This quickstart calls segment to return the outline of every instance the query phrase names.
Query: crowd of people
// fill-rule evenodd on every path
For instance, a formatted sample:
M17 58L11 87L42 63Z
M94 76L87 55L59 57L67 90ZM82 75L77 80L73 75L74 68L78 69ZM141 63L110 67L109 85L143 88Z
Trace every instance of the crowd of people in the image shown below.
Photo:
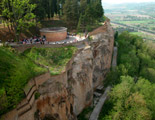
M45 44L46 40L46 36L41 36L43 37L37 36L39 37L36 36L34 36L30 38L25 38L21 40L18 42L17 41L16 43L21 44L37 44L35 43ZM15 42L15 40L14 39L10 39L6 41L5 44L8 44L15 43ZM2 40L0 40L0 43L2 43Z
M24 44L22 45L29 44L66 44L76 42L83 40L84 40L84 38L80 36L75 36L77 35L72 33L71 35L68 31L66 40L54 42L50 42L50 43L46 40L46 36L39 36L37 35L29 38L25 38L19 41L20 42L15 42L15 40L14 39L10 39L5 42L5 44L15 44L13 43L17 44L15 43L20 44ZM88 36L88 34L85 34L85 38L89 37ZM2 40L0 40L0 43L2 43Z
M30 38L25 38L19 41L18 43L21 44L32 44L36 43L45 44L46 40L46 37L44 36L41 37L39 36L40 37L34 36ZM15 42L14 39L10 39L12 40L9 40L6 42L10 43L14 43Z
M28 38L26 38L20 41L20 44L31 44L36 43L45 44L46 40L46 37L45 36L39 37L35 36L33 37L26 39Z

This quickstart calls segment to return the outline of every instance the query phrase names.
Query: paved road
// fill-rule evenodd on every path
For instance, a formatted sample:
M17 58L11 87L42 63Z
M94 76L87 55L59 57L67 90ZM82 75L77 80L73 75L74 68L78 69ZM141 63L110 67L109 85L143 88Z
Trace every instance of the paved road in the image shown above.
M95 107L91 115L89 120L98 120L99 115L102 109L102 107L106 100L108 95L108 91L109 93L111 89L110 85L109 87L107 87L104 93L100 99L98 103Z
M112 68L115 68L117 65L117 54L118 50L117 47L114 47L113 58L112 64Z

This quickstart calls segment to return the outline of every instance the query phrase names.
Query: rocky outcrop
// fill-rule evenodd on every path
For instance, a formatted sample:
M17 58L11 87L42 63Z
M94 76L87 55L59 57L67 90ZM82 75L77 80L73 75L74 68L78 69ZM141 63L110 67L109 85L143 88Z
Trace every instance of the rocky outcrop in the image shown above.
M73 109L75 114L78 115L83 109L85 107L91 104L93 97L93 53L90 46L87 46L74 58L72 67L71 68L68 72L68 77L69 85L71 88L71 92L73 93L74 97L74 109Z
M109 22L106 22L105 25L95 30L94 32L90 33L91 36L89 40L85 42L85 44L77 44L78 50L76 53L69 62L66 67L66 71L59 75L49 77L46 81L38 80L43 84L38 84L37 86L37 90L40 94L40 97L36 100L35 100L34 104L29 111L25 113L21 116L16 115L16 119L25 120L38 120L42 119L47 120L45 119L56 120L76 120L76 116L86 107L90 105L91 105L93 98L93 92L96 87L102 84L104 84L104 80L107 73L110 69L113 50L114 38L114 34Z

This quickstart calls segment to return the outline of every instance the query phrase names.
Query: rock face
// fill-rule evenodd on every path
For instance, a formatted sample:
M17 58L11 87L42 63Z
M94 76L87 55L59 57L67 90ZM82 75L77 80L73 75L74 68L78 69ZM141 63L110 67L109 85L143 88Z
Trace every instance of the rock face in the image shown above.
M9 113L4 117L8 120L16 120L14 119L23 120L77 120L76 116L87 106L91 105L93 98L93 93L95 88L100 85L104 83L105 76L110 69L111 65L112 56L114 41L114 34L109 22L106 22L104 26L101 27L90 33L91 37L85 44L78 45L78 50L67 65L66 70L62 74L54 76L48 76L42 77L37 78L35 83L42 83L37 85L37 90L40 94L40 97L32 103L29 110L24 113L20 117L16 109ZM44 80L45 77L48 80Z
M104 30L104 32L100 32L97 34L91 36L92 40L91 40L83 47L79 47L79 48L78 52L74 55L72 59L68 64L66 68L66 70L63 74L53 77L46 82L41 86L40 85L39 91L41 95L37 103L37 108L39 112L39 117L43 119L48 117L54 120L76 120L76 115L77 115L86 107L90 105L91 105L93 98L93 92L96 87L104 83L105 76L110 69L111 65L112 56L114 39L114 34L109 22L107 22L104 26L98 29L100 31Z

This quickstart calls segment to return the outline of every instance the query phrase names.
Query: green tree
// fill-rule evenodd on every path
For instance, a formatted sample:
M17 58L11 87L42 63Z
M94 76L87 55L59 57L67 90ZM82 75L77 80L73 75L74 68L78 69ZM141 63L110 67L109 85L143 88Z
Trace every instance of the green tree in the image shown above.
M115 40L117 40L118 36L118 31L116 31L114 37Z
M36 16L35 19L36 17L36 21L42 20L46 17L46 13L45 9L43 5L43 0L36 0L38 1L34 0L31 0L31 1L32 4L36 4L36 7L33 11L33 12Z
M85 9L86 11L87 5L88 5L87 0L80 0L80 13L84 15L85 13Z
M141 76L144 78L149 80L150 82L155 83L155 69L151 68L143 68L140 73L140 77Z
M6 23L8 23L12 26L14 33L16 37L16 40L19 40L20 33L25 29L27 29L34 23L33 18L35 18L35 15L31 12L34 10L36 5L32 4L30 4L30 0L2 0L2 15Z
M121 83L117 85L113 88L111 93L110 94L110 101L112 101L114 105L112 110L110 111L109 115L106 116L102 119L110 120L108 119L117 120L151 120L152 117L150 109L148 109L147 103L145 99L145 96L137 91L134 90L135 84L134 79L128 76L122 76L121 79Z
M76 26L79 20L79 13L78 8L79 10L78 0L66 0L64 5L63 8L63 18L66 23L72 27L74 26L78 27Z
M134 87L134 91L136 91L143 95L145 100L146 100L147 107L151 110L152 114L152 120L154 120L155 118L155 93L154 95L155 88L155 84L153 84L147 80L142 78L139 78L139 79L135 86Z
M80 14L80 17L78 23L77 30L80 32L84 32L85 25L84 16L83 14Z
M151 47L145 43L144 43L140 37L133 35L132 35L127 32L123 32L123 33L119 35L117 39L118 43L118 59L119 63L117 68L113 71L109 72L112 73L107 75L107 82L110 84L115 85L110 94L110 99L105 106L108 107L106 113L104 110L102 114L105 117L101 117L102 120L154 120L155 118L155 93L154 95L155 87L155 64L153 47ZM133 77L126 76L129 75ZM109 109L109 105L111 105L110 107ZM123 74L123 77L119 77L122 76Z
M95 16L94 18L95 10L92 4L88 4L90 5L87 5L84 16L84 18L86 25L94 24L92 23L95 22Z
M71 16L72 16L71 9L71 0L66 0L64 5L63 8L63 19L68 25L71 19L70 15Z
M81 0L80 3L80 16L77 29L79 30L77 31L85 31L87 28L91 28L88 26L93 26L95 24L101 19L102 16L103 18L103 14L104 14L101 2L101 0Z
M103 9L101 0L96 0L96 3L94 5L94 11L95 9L94 14L94 18L96 18L101 19L99 18L103 17L104 13L104 10Z

